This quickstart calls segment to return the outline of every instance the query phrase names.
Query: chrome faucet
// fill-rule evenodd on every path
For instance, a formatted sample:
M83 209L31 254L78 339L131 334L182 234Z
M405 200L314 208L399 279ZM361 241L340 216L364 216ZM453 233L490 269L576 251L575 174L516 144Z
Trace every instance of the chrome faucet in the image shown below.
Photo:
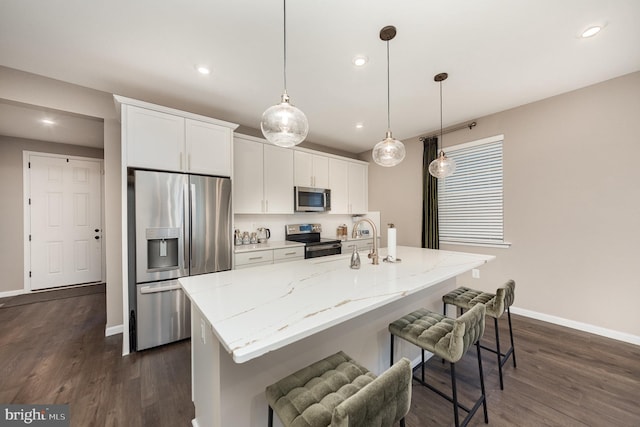
M359 225L364 222L368 222L371 225L373 233L373 246L372 251L368 254L368 258L372 258L372 265L379 265L378 246L378 237L377 229L373 221L367 218L364 218L357 221L354 226L352 232L352 238L356 238Z

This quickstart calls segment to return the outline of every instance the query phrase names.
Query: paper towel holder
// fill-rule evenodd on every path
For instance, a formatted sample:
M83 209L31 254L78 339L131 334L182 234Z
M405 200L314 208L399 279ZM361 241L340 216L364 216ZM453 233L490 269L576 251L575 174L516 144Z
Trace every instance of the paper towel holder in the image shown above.
M396 263L402 262L401 261L401 259L396 257L390 256L392 255L387 255L384 259L383 257L383 262ZM388 229L394 229L395 232L395 225L392 223L388 223ZM386 243L389 245L389 242Z

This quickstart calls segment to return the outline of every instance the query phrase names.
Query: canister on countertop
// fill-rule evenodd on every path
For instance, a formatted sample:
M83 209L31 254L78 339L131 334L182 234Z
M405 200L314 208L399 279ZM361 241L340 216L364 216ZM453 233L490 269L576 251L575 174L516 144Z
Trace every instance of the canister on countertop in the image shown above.
M336 238L342 240L342 241L347 240L347 228L346 224L342 224L337 227Z

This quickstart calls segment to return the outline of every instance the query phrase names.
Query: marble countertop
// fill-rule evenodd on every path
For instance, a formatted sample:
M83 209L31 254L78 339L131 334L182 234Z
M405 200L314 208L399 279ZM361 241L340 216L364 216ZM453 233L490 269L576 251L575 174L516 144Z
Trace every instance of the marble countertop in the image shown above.
M234 254L257 251L265 250L269 250L294 247L300 247L304 246L304 243L295 242L289 241L268 241L265 243L251 244L234 246Z
M381 261L387 251L382 248L380 265L374 265L364 256L360 270L349 269L350 254L345 254L264 266L195 276L179 279L184 291L212 326L213 332L236 363L242 363L292 343L335 325L422 290L482 265L496 257L486 255L398 246L397 255L403 262L391 264Z

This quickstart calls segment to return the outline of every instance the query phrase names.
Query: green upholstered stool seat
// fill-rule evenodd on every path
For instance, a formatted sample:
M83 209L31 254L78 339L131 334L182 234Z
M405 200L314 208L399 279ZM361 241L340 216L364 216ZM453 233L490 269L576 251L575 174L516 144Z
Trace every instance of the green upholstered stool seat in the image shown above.
M458 308L462 312L471 308L477 304L484 304L486 308L486 314L494 319L495 332L496 336L496 348L491 348L484 346L481 347L496 354L498 359L499 375L501 389L504 389L502 368L510 356L512 357L514 367L516 367L516 361L512 328L510 313L510 307L513 303L515 296L515 281L509 280L494 293L483 292L466 287L460 287L450 292L442 297L444 305L444 312L446 315L446 305L449 304ZM509 327L511 346L505 353L501 353L498 320L506 310L507 311Z
M393 362L394 352L394 337L399 337L421 348L422 352L421 378L414 377L414 379L453 403L455 426L466 425L481 405L483 406L485 423L488 423L488 417L479 342L484 332L486 310L484 304L477 304L457 319L452 319L426 309L418 309L389 324L389 330L391 334L391 362ZM456 385L455 364L460 361L470 346L476 344L481 393L472 408L468 408L458 402ZM425 351L429 351L435 355L450 362L451 368L452 396L448 396L432 386L425 381ZM458 408L465 410L468 414L460 425Z
M267 387L266 395L269 406L269 427L272 423L274 410L285 427L320 427L335 426L388 427L399 421L404 427L404 416L409 412L411 397L411 367L408 359L403 359L376 378L376 376L344 353L338 352L296 372Z

